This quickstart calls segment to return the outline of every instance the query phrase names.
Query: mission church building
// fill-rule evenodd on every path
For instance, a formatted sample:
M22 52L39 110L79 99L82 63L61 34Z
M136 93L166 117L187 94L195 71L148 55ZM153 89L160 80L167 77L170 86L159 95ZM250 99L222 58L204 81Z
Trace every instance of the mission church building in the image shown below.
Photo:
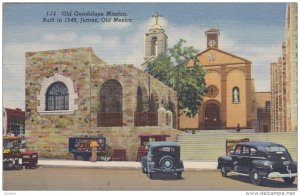
M71 158L68 148L69 137L77 136L105 136L108 149L115 149L119 148L126 149L127 160L135 160L138 147L140 143L139 134L165 134L170 135L170 140L175 140L177 135L181 133L178 129L222 129L236 127L238 123L243 128L251 128L252 121L256 119L256 111L254 101L254 92L253 81L251 77L251 65L250 61L223 51L219 49L219 31L215 29L206 30L207 42L207 49L198 55L200 62L207 71L205 78L208 90L196 118L189 118L183 115L178 120L177 115L177 95L175 91L143 71L131 65L110 65L95 55L92 48L78 48L46 51L26 52L26 80L25 84L26 98L26 117L25 121L26 127L27 143L29 148L39 152L41 157L62 158ZM168 38L164 30L158 23L159 13L152 17L156 17L156 22L145 35L145 52L143 68L160 54L167 52L167 42Z
M206 70L205 79L207 87L207 93L202 102L197 115L193 118L189 118L183 115L180 118L179 128L183 129L229 129L237 127L238 123L243 128L252 128L252 122L256 120L255 98L253 80L251 74L251 61L229 53L219 49L219 41L220 31L216 29L210 29L205 32L207 39L207 49L202 52L198 55L199 62Z
M27 143L29 148L39 152L41 157L62 158L71 158L72 156L68 151L69 138L76 136L106 136L107 149L126 149L127 160L135 160L137 151L140 144L139 134L166 134L171 136L169 140L175 140L178 133L177 126L177 96L176 92L148 74L132 65L110 65L95 55L92 48L76 48L72 49L32 52L26 52L26 125ZM145 48L149 48L149 57L155 57L160 53L166 51L167 40L163 30L157 23L144 35L149 37L149 42L145 44ZM162 33L164 37L158 37Z
M179 129L230 129L235 128L239 123L242 128L252 128L252 124L256 121L257 112L255 99L254 84L251 73L252 72L251 61L226 52L219 49L219 41L220 31L216 29L210 29L205 32L207 39L207 49L200 53L198 56L200 63L206 70L205 79L207 87L207 93L202 102L197 115L193 118L189 118L183 114L179 118ZM145 61L142 66L145 68L147 64L156 58L160 54L167 53L168 37L164 30L158 22L158 18L162 16L157 13L152 17L156 17L156 22L145 36Z

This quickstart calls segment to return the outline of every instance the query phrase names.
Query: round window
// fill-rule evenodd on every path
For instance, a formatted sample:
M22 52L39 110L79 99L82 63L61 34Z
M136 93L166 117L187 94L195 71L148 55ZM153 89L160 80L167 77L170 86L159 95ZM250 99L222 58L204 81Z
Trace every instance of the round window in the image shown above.
M210 98L213 98L217 96L219 92L218 88L214 85L210 85L207 87L207 91L206 96Z

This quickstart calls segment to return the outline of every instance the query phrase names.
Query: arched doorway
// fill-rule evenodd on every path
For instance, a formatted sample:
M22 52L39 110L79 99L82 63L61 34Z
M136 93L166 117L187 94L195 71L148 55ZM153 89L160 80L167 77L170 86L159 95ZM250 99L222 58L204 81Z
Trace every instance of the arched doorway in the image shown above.
M205 106L205 110L204 123L205 127L203 127L207 130L220 129L220 106L215 103L210 103Z

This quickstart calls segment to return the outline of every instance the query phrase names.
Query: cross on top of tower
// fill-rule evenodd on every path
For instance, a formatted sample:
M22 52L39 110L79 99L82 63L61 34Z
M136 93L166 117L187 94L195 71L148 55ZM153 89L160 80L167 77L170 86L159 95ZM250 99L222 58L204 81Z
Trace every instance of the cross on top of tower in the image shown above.
M154 24L158 25L158 18L163 16L161 15L156 11L156 15L151 16L156 18L156 23Z

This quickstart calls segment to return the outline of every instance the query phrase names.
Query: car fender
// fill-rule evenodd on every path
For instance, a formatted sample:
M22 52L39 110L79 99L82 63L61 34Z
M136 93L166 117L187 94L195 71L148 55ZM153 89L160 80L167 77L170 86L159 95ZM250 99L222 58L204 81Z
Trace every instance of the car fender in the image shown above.
M183 169L184 167L183 162L184 161L180 160L180 165Z
M181 159L179 162L179 168L183 168L184 169L183 161Z
M221 167L221 165L231 166L232 164L232 157L228 155L224 156L222 156L218 158L218 164L217 169L220 169Z
M143 156L141 159L141 164L143 168L147 168L147 156Z

